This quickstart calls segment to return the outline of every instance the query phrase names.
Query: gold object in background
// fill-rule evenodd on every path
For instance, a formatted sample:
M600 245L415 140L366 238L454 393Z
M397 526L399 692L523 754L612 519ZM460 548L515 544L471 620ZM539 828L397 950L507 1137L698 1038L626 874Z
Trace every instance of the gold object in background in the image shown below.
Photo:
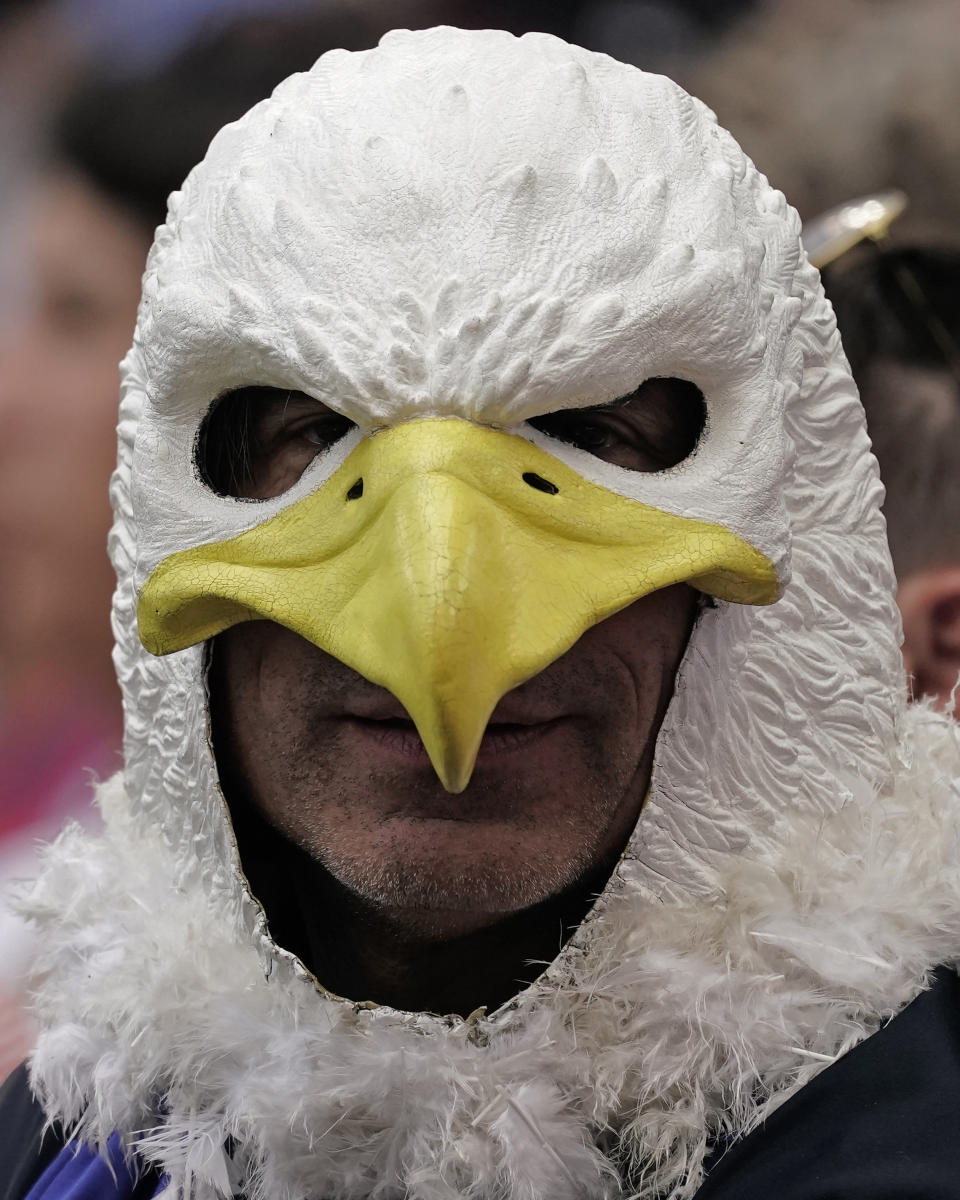
M824 268L864 239L879 240L886 236L892 223L904 212L909 203L906 193L896 188L843 203L804 223L802 230L802 241L809 260L818 268Z

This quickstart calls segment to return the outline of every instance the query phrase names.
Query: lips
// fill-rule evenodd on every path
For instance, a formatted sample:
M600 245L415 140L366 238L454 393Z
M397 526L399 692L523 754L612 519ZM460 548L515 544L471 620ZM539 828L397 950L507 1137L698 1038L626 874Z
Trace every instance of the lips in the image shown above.
M508 694L497 705L488 723L488 729L499 726L529 726L544 725L560 719L563 715L554 708L529 702L513 694ZM401 704L389 693L383 692L376 695L350 702L343 713L344 719L374 722L400 722L413 724L408 714Z
M367 739L387 750L428 762L427 753L414 724L400 704L388 693L351 703L342 719ZM480 760L525 747L553 730L565 719L564 715L508 695L497 706L485 731L479 752Z

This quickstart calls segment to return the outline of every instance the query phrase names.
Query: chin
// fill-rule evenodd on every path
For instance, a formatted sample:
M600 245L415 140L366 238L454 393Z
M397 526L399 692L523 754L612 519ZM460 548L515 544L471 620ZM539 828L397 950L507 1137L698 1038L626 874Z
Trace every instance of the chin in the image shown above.
M541 855L524 853L515 836L499 855L489 847L481 849L472 846L470 855L445 853L443 846L424 847L422 834L418 848L392 846L388 851L375 846L366 846L362 855L339 855L326 850L321 858L327 870L362 901L378 910L429 922L458 916L469 922L471 914L479 918L506 917L540 903L562 892L579 878L583 868L578 856L562 863Z

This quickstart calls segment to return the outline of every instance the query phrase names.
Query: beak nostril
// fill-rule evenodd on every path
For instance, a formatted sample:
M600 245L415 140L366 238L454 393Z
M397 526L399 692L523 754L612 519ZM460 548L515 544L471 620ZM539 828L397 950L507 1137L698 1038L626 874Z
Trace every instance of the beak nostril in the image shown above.
M347 491L345 497L346 500L354 500L360 498L363 494L364 485L362 477L359 477Z
M554 483L533 472L525 472L522 477L524 482L536 489L548 494L557 494L560 490Z

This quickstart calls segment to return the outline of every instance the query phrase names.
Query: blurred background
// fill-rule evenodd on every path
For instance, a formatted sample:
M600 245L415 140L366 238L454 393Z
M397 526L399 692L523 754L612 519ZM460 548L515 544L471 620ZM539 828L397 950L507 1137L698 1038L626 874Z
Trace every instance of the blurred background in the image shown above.
M0 901L36 868L36 846L71 817L94 824L90 782L118 767L122 718L110 658L107 480L113 463L118 364L131 339L145 255L172 191L203 153L214 132L331 47L371 47L386 29L440 24L546 31L674 78L706 102L809 224L831 207L890 188L902 189L910 203L882 240L867 239L826 264L825 277L863 394L888 491L888 509L915 691L948 706L960 666L960 396L958 215L960 202L960 4L953 0L707 0L191 0L0 0L0 625ZM32 1033L21 1000L30 933L10 915L0 917L0 1080L28 1049Z

